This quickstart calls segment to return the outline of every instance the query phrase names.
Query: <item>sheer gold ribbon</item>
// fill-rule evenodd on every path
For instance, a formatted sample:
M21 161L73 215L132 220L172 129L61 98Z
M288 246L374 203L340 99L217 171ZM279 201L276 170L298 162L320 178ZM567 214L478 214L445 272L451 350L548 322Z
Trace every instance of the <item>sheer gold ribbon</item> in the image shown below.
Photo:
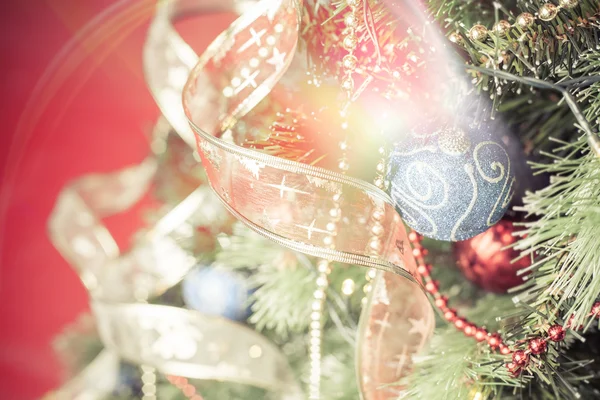
M217 38L200 59L189 80L184 97L186 110L212 187L228 210L258 232L290 248L328 259L377 268L379 272L361 318L357 363L362 394L369 399L387 399L396 395L398 387L388 386L406 374L410 365L410 356L419 350L430 336L433 326L432 310L416 278L416 269L403 225L388 196L370 184L325 170L264 155L238 146L242 138L233 139L231 128L268 93L281 78L292 61L298 39L300 4L291 0L270 0L241 2L210 0L160 1L144 52L145 70L149 86L165 116L189 145L194 141L178 100L185 78L198 59L173 28L173 20L193 14L228 10L244 13L229 29ZM117 174L118 181L128 181L128 196L114 196L119 202L112 205L100 201L106 189L113 188L111 180L84 179L65 190L60 201L70 201L53 215L51 225L57 246L75 266L88 265L79 269L92 297L93 309L99 317L100 331L108 348L135 362L157 366L163 372L196 377L210 377L194 357L174 362L173 357L191 355L162 345L152 346L157 352L141 351L140 343L166 342L160 321L170 315L192 331L206 327L206 317L192 312L183 317L184 310L164 312L153 306L128 301L126 291L117 291L114 302L102 292L120 279L142 276L132 287L148 294L159 293L181 278L189 267L183 254L178 266L162 274L140 265L124 273L104 268L122 257L96 216L131 205L133 194L142 194L145 180L139 177L153 174L157 163L149 159L136 169ZM297 398L299 390L280 354L257 334L228 321L222 321L233 330L240 329L264 349L256 369L222 368L211 377L239 382L245 375L250 383L269 388L287 387L284 398ZM342 189L342 228L336 239L336 251L322 244L332 193ZM149 248L166 249L161 254L178 255L169 238L172 231L151 230L145 237ZM374 257L368 223L374 209L383 209L379 216L386 230ZM132 342L136 324L152 313L156 324L144 320L143 326L150 327L146 342ZM70 229L69 218L73 219L75 230L91 241L92 245L64 234ZM121 327L117 320L131 316L133 306L141 319L130 318L132 326ZM140 186L127 180L127 176L138 176ZM266 371L264 376L253 375L253 369ZM261 48L266 48L269 58L261 57ZM239 357L250 353L236 348ZM259 68L252 67L258 56ZM89 256L94 252L100 255L96 258Z
M193 310L143 303L149 297L158 295L179 282L196 263L196 258L179 245L199 227L213 225L221 220L222 208L209 187L199 187L137 238L134 245L126 252L122 252L101 219L128 210L144 196L156 172L157 160L153 155L140 164L111 174L86 176L67 186L60 194L49 221L51 238L56 247L77 271L89 292L91 305L105 349L82 374L55 393L57 398L100 398L112 389L115 380L116 356L137 364L152 366L164 373L199 379L244 383L279 392L284 399L302 399L301 392L284 357L277 347L252 329L220 317L204 315ZM162 119L155 128L155 140L163 139L170 129L169 124ZM95 382L89 378L93 375L102 376Z
M184 90L184 107L212 187L229 211L257 232L289 248L322 258L379 269L372 293L362 315L358 351L359 378L363 395L368 398L391 398L398 389L392 386L381 387L396 381L407 373L411 355L420 350L431 334L433 327L433 311L420 285L404 226L388 195L370 184L326 170L266 155L240 146L244 138L232 129L257 104L269 94L274 85L280 81L293 61L299 37L300 11L301 4L295 0L263 0L251 7L211 44L194 68ZM341 190L342 194L341 223L334 250L323 243L333 203L331 196ZM172 58L154 72L164 77L177 68L189 68L191 57ZM165 79L149 82L159 104L163 93L177 93L178 85ZM368 222L376 208L382 211L377 215L385 228L378 245L373 244ZM157 47L179 47L182 42L178 39L169 41L169 35L157 33L151 36L147 46L154 47L153 39L157 41ZM171 14L165 13L156 17L163 18L162 27L172 26ZM179 132L189 143L189 131L182 127ZM173 126L180 126L179 115L173 115ZM177 107L165 100L163 107ZM166 2L175 8L176 2Z

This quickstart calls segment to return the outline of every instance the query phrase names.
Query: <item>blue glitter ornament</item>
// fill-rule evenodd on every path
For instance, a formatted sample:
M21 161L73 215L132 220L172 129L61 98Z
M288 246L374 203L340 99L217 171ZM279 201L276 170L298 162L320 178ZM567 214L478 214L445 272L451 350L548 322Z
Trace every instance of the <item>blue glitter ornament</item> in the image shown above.
M225 317L229 319L238 321L245 320L249 315L249 309L248 305L249 291L247 286L243 277L233 272L219 268L205 266L195 268L187 274L182 283L182 293L185 304L189 307L208 315L217 315Z
M390 192L396 207L408 225L424 236L440 240L453 241L465 240L483 232L501 219L507 209L515 187L514 167L506 147L500 138L493 134L494 130L489 124L466 130L451 124L443 124L435 130L425 126L415 130L395 144L389 161L388 176Z

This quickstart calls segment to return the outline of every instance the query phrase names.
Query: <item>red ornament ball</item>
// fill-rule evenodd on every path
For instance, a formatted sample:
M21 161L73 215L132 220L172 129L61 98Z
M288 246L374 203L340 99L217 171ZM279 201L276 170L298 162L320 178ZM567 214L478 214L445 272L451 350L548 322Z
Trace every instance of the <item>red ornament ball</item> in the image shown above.
M519 252L512 249L502 249L515 243L516 239L512 234L515 230L511 221L507 220L502 220L486 231L470 239L454 243L453 248L457 264L467 279L486 290L498 293L504 293L509 289L522 283L522 277L517 275L517 271L530 266L530 258L524 257L513 263L510 261L519 256Z
M547 343L544 339L540 338L537 338L530 340L528 344L528 347L532 354L537 355L541 354L546 352L547 348Z
M548 330L548 337L553 341L558 342L564 340L566 333L564 328L560 325L552 325Z

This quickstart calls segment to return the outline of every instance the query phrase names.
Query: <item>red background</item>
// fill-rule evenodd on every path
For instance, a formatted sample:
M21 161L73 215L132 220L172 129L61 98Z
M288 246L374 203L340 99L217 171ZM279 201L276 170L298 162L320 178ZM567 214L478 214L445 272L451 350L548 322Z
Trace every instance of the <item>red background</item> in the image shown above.
M38 398L61 381L61 367L50 343L63 327L87 309L87 295L77 276L49 242L46 227L48 217L58 193L68 180L90 172L111 171L141 160L148 152L147 137L158 112L143 80L141 55L147 24L155 3L151 0L130 0L128 4L138 10L119 26L107 18L89 35L80 37L68 53L59 53L83 26L116 1L112 0L29 0L4 2L0 15L1 105L3 127L0 142L0 399L27 399ZM195 29L180 28L200 47L204 47L228 23L228 16L202 21L201 35L194 35ZM118 35L130 28L134 28L130 34Z

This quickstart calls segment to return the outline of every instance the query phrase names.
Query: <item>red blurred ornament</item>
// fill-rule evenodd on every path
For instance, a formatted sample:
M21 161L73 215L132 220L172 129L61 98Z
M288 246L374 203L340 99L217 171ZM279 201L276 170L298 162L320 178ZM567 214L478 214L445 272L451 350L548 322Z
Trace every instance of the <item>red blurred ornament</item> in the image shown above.
M513 263L510 261L519 256L519 252L512 249L502 249L515 243L516 239L512 234L515 230L511 221L507 220L502 220L486 231L470 239L454 243L453 248L457 264L467 279L473 282L482 288L492 292L503 293L509 289L522 283L522 277L517 276L517 271L530 266L530 258L524 257Z

